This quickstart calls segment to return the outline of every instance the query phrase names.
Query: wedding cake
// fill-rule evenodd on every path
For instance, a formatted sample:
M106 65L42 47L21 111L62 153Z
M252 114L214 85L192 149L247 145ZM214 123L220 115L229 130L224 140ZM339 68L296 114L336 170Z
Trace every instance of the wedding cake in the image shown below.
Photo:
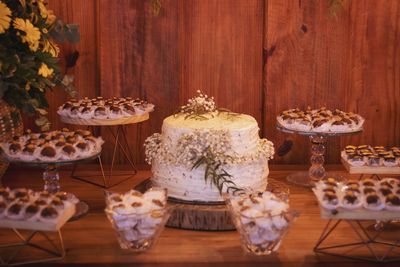
M221 194L225 192L232 193L240 191L262 191L266 189L268 172L268 161L274 153L273 145L269 140L259 138L259 128L256 120L248 115L234 113L223 109L217 109L213 98L198 92L198 96L189 100L187 105L183 106L178 113L164 119L161 134L157 133L149 137L145 142L147 162L152 165L152 186L167 188L169 197L185 200L209 202L222 200Z

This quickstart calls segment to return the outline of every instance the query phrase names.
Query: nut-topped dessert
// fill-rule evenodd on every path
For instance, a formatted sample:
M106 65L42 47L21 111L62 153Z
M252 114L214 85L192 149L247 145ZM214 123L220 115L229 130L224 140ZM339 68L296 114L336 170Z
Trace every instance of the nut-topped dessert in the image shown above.
M13 160L30 161L37 161L52 162L74 160L82 158L86 158L97 154L101 152L101 147L104 142L101 137L94 137L90 131L84 130L70 131L65 128L61 130L39 133L32 133L29 129L21 136L14 136L10 142L0 143L0 145L3 151L8 158Z
M313 190L320 204L324 209L336 212L339 209L352 210L381 211L379 210L396 211L400 211L400 180L393 178L384 178L380 181L371 179L364 179L355 181L339 182L332 178L328 178L318 182Z
M145 101L138 99L139 98L134 99L130 97L114 97L109 99L105 99L102 97L98 97L90 99L86 97L86 98L78 100L76 99L71 99L63 105L59 107L57 112L60 116L72 118L87 119L118 119L127 117L144 115L154 110L154 105Z
M305 110L301 110L297 108L283 111L277 118L278 123L283 127L290 130L307 132L330 133L340 133L353 132L361 130L365 119L359 115L352 112L345 112L338 109L332 111L324 107L317 109L312 109L309 107Z
M351 145L347 145L341 154L342 159L352 166L363 167L361 166L380 167L396 167L400 166L400 147L389 147L379 146L363 145L357 146Z
M21 188L11 189L7 187L0 187L0 225L6 227L9 225L14 225L11 221L18 221L18 225L23 229L35 229L35 227L46 225L56 225L61 220L67 221L75 212L75 206L79 201L74 195L64 192L60 192L53 194L51 194L45 191L34 191L29 189Z

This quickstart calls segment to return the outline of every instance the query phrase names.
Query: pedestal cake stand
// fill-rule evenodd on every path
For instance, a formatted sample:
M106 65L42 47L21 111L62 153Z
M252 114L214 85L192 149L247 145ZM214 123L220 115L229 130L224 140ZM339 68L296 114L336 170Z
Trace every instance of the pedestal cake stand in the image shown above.
M44 191L48 191L50 193L54 193L59 192L61 188L60 183L60 176L58 171L58 167L75 164L77 164L95 159L99 156L101 152L99 152L89 157L74 160L56 161L52 162L36 161L26 161L15 159L10 158L4 155L10 163L25 165L31 167L38 167L44 169L43 174L44 187ZM87 214L89 210L89 205L85 202L80 200L76 205L76 211L69 221L74 221L79 219Z
M147 113L141 115L137 115L116 119L88 119L72 118L64 116L60 116L62 122L69 124L76 125L85 126L93 132L95 127L105 127L112 136L114 141L111 165L110 170L106 172L100 155L97 157L100 169L100 174L89 175L81 176L76 173L76 166L75 164L71 175L72 178L104 188L110 188L127 180L134 176L137 172L134 162L134 156L128 142L126 130L126 126L130 124L136 124L145 121L149 119L149 114ZM130 165L131 169L128 173L114 173L114 167L117 150L118 148ZM124 178L117 181L112 184L110 182L111 177L115 177L117 176L123 176ZM103 183L100 183L87 179L91 177L99 177L100 175ZM115 132L113 129L115 126Z
M296 172L287 176L287 181L293 184L306 187L310 187L314 186L314 183L324 178L328 175L324 167L325 158L324 157L326 149L326 144L329 138L334 137L338 137L348 135L353 135L361 133L362 129L356 131L348 132L333 132L323 133L304 131L300 131L288 129L284 127L278 123L276 127L278 130L285 133L302 135L304 136L308 136L310 141L311 146L310 148L311 154L310 161L311 165L308 171L304 171ZM328 174L331 176L336 176L338 175L332 174Z

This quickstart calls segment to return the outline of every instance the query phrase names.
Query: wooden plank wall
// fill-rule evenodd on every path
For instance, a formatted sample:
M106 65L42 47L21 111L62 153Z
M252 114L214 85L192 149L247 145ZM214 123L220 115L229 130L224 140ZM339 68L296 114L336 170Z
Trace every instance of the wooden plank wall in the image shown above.
M400 145L400 1L375 1L371 0L341 1L342 7L329 6L334 1L314 1L270 0L266 11L265 24L264 46L266 57L264 86L266 123L264 134L279 144L286 138L291 138L294 142L294 149L284 158L277 161L282 162L307 162L308 142L305 137L295 137L281 134L276 131L273 124L275 115L285 108L296 107L304 108L309 105L315 107L324 106L357 112L366 118L365 130L361 135L330 140L327 149L327 162L339 162L339 149L350 143L358 144L365 143L376 145Z
M262 135L270 139L278 146L286 139L294 140L293 150L283 158L276 157L273 163L308 163L308 142L306 138L286 135L275 130L275 117L281 110L293 107L320 106L356 111L366 117L367 121L364 132L357 136L329 140L327 162L337 163L340 149L348 143L362 143L400 145L400 2L395 0L380 1L368 0L351 1L311 0L161 0L161 9L158 16L154 16L149 1L135 0L110 1L106 0L50 0L50 6L64 21L79 23L82 41L76 45L63 45L63 57L78 49L80 56L77 65L71 72L75 77L80 96L135 96L144 98L156 104L156 111L152 113L150 121L129 129L129 141L134 149L137 163L144 163L143 144L145 138L154 132L160 131L163 118L171 114L199 89L215 97L219 106L253 115L259 123ZM51 119L54 128L64 127L55 114L56 108L68 98L64 92L57 90L49 95ZM104 154L108 161L111 147L107 144ZM26 121L27 126L32 128L32 122ZM111 140L103 131L106 139Z

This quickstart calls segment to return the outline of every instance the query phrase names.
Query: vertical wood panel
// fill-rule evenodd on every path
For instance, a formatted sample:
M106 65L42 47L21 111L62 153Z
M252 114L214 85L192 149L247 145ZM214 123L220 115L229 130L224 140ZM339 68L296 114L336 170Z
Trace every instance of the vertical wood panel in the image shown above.
M256 117L266 137L279 146L285 138L294 139L295 147L285 158L276 158L274 163L308 163L308 140L304 137L285 135L275 130L275 116L288 107L325 106L358 112L367 118L365 130L361 135L332 140L329 145L327 159L330 163L338 161L339 149L349 143L363 143L400 145L400 4L397 0L379 1L368 0L342 1L348 4L333 17L329 13L329 1L293 0L162 0L160 14L155 17L150 10L149 1L131 0L110 1L106 0L50 0L50 6L64 21L79 23L82 41L75 45L63 45L62 58L76 49L81 53L77 65L71 72L75 77L75 84L81 96L131 96L144 98L156 104L156 111L151 114L151 119L137 127L129 126L129 140L139 163L144 163L143 146L144 139L154 132L160 131L163 119L174 111L199 89L215 97L219 106ZM54 128L64 127L55 111L69 97L61 89L49 94L50 116ZM111 158L111 147L108 143L103 151L107 160ZM28 128L33 126L32 122L27 122ZM103 133L109 142L110 137Z
M76 66L68 71L68 74L72 74L75 79L75 85L80 96L92 96L96 95L96 90L98 78L97 73L97 63L96 36L97 32L96 17L96 0L88 0L84 1L76 0L67 0L63 1L49 0L49 9L53 10L57 17L68 23L78 23L81 36L81 41L76 44L60 44L61 52L59 56L61 65L63 72L65 69L65 58L76 50L80 52L80 56ZM47 93L47 97L49 104L49 118L52 124L52 129L58 129L64 127L75 128L61 123L58 115L56 112L57 108L69 99L69 95L61 88L56 88L52 91ZM25 128L36 128L32 117L25 116Z
M196 0L192 1L182 1L182 14L180 36L181 68L181 81L180 100L183 105L187 99L195 95L196 90L201 90L210 95L214 96L218 106L253 115L261 123L261 115L262 105L261 101L262 87L262 49L263 27L263 2L258 0L245 1L241 0Z
M367 119L365 130L361 135L340 139L330 139L328 147L327 162L338 162L340 148L348 143L399 144L400 136L398 126L400 121L398 104L400 100L399 95L399 42L394 41L399 38L399 3L395 1L342 1L349 4L337 12L336 17L330 16L329 1L285 1L269 0L266 19L266 31L264 43L266 59L264 87L266 100L265 107L267 116L265 132L278 146L286 138L292 138L295 144L292 152L284 158L275 160L276 162L301 163L308 163L308 142L305 137L289 136L275 130L275 117L280 111L293 107L305 108L309 105L315 108L325 104L328 108L338 108L359 113Z
M140 124L128 126L128 135L129 143L136 157L136 161L140 163L144 162L143 144L145 139L154 132L160 131L162 120L176 109L178 100L179 78L178 29L178 1L162 1L162 7L158 16L154 16L147 1L110 1L102 0L99 7L99 45L100 81L101 95L105 97L122 96L139 97L155 104L157 109L150 116L150 120ZM111 151L111 142L107 142L105 146L105 151ZM104 130L102 134L107 141L112 139ZM106 161L110 161L111 153L105 153L104 157ZM123 163L122 153L117 160Z

